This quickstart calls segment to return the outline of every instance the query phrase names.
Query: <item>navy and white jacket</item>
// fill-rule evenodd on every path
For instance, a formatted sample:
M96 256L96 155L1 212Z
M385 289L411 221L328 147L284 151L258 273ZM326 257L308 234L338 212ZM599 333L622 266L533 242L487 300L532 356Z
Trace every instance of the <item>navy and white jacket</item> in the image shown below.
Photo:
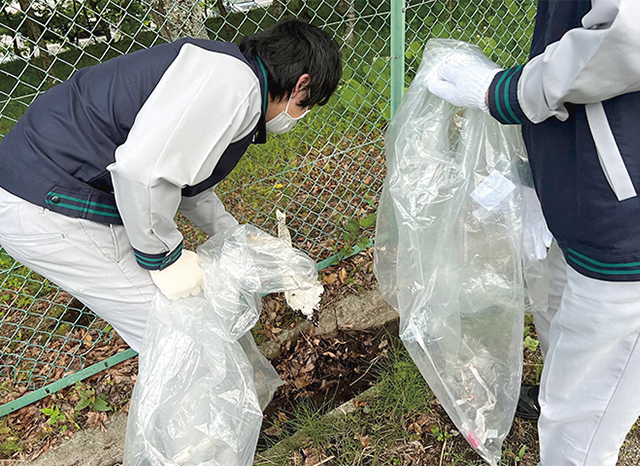
M505 124L521 124L537 191L548 224L571 267L589 277L611 281L640 281L640 108L640 0L539 0L530 60L527 64L499 72L492 81L489 91L489 108L492 116Z
M209 234L237 223L225 210L212 188L231 171L251 143L265 143L265 117L267 101L266 72L259 59L247 59L234 44L196 39L182 39L170 44L164 44L109 60L99 65L81 69L67 81L54 87L35 100L0 144L0 186L17 196L58 213L99 222L124 225L140 266L152 270L162 269L173 263L181 254L183 239L173 219L178 209Z

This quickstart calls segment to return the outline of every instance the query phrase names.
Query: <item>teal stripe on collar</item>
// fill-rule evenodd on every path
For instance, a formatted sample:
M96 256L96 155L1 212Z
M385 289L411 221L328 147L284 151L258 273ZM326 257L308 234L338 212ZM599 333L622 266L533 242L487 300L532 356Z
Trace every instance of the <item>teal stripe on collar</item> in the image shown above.
M264 87L263 108L263 112L266 116L266 114L268 103L268 88L267 84L268 82L267 77L267 73L262 61L257 55L256 58L263 74L264 82Z

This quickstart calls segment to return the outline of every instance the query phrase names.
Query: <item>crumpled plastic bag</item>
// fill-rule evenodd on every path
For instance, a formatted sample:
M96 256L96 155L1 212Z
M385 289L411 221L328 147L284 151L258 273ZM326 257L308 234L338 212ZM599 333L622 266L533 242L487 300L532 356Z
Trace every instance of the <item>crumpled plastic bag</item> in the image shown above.
M294 310L298 311L308 319L312 321L317 320L317 312L320 306L321 296L324 291L324 287L318 280L315 285L310 288L292 291L284 291L285 299L288 305ZM286 224L286 215L277 209L276 213L278 237L285 242L288 246L292 247L292 243L290 234Z
M490 464L498 465L502 444L511 426L518 398L522 371L522 349L525 291L523 275L527 254L523 252L522 175L529 169L519 127L503 126L481 111L459 109L427 91L436 66L444 61L462 64L491 64L478 47L454 40L433 39L426 44L422 62L387 131L385 142L387 174L379 206L376 231L374 269L383 297L399 312L401 339L432 390L468 443ZM545 290L536 290L542 295L531 298L539 301Z
M197 252L202 261L206 279L206 289L198 296L171 301L158 294L148 321L139 358L139 372L131 402L125 442L124 466L247 466L252 464L263 415L262 411L282 382L273 367L259 351L250 332L260 314L262 294L310 288L317 285L316 263L305 254L250 225L241 225L221 232L202 245Z

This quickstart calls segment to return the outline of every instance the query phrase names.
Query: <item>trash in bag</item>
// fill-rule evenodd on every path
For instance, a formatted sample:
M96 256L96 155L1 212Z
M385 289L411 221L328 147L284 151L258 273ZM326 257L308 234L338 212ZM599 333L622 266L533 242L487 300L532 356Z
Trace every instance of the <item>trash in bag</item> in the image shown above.
M400 337L426 381L469 444L490 464L498 465L502 444L510 428L518 399L522 368L522 344L525 296L522 203L523 177L527 177L528 164L519 128L503 126L482 111L460 109L429 93L428 86L436 66L444 62L492 65L478 47L454 40L433 39L426 44L422 62L387 131L385 142L387 172L377 217L374 269L383 296L400 314Z
M323 286L318 280L315 285L310 288L291 291L285 291L284 295L287 303L292 309L301 312L308 320L317 321L317 316L315 313L319 307L321 294L325 291ZM278 210L276 212L278 237L284 241L288 246L292 247L291 237L286 225L286 215Z
M124 466L243 466L252 464L263 415L262 411L282 382L268 360L259 352L250 331L259 318L262 294L317 287L316 263L303 253L250 225L243 225L223 231L198 248L197 253L202 260L206 281L205 291L198 296L172 301L158 293L148 320L139 357L139 371L131 402L125 442Z

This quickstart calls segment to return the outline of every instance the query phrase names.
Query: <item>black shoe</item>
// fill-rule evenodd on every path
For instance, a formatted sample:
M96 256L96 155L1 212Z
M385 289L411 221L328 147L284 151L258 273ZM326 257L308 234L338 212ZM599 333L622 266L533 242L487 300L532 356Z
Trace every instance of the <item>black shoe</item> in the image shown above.
M518 403L515 414L516 417L529 420L538 420L540 415L540 406L538 401L539 391L539 385L522 385L521 388Z

